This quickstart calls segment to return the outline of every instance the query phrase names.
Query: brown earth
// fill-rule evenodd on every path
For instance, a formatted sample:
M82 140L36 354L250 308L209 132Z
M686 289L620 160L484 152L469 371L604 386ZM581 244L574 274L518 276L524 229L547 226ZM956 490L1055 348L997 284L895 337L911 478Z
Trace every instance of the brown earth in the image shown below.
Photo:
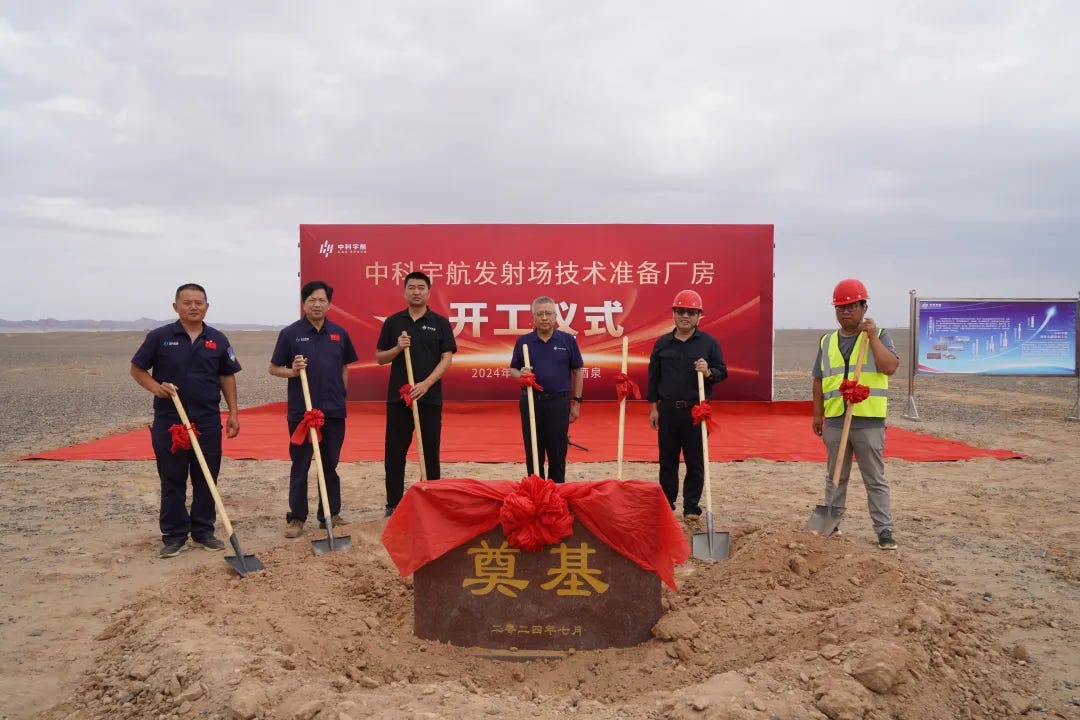
M151 400L127 375L127 362L142 336L134 333L53 333L0 335L0 470L0 718L441 718L504 717L563 718L1080 718L1080 505L1077 501L1080 423L1065 421L1076 404L1076 379L918 377L919 424L901 418L907 383L899 378L891 392L892 424L985 446L1005 447L1028 454L1027 460L938 463L888 462L900 550L877 551L858 483L853 484L845 536L828 540L798 531L821 492L821 465L756 461L711 466L718 527L732 530L732 558L716 565L692 560L677 569L678 593L663 590L665 615L654 631L657 638L639 647L573 653L548 661L508 662L413 637L411 579L398 577L381 545L382 463L354 463L340 468L353 552L314 557L307 539L288 542L281 535L287 463L225 460L221 490L243 545L270 569L241 579L217 555L196 549L169 560L157 559L157 480L152 462L19 462L25 454L145 425ZM264 373L275 334L238 332L231 337L247 369L239 377L244 407L284 399L284 383ZM815 331L779 331L776 350L776 399L807 399ZM521 465L462 463L443 466L446 476L517 479ZM614 477L613 463L573 464L572 480ZM631 464L627 477L655 479L655 464ZM901 347L907 333L893 331Z

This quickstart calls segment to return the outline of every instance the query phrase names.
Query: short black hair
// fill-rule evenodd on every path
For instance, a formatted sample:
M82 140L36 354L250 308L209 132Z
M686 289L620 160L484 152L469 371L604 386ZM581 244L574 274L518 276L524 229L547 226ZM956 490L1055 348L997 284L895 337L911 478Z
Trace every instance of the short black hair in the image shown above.
M301 288L301 301L304 302L316 291L321 289L325 291L328 301L332 301L333 293L333 288L327 282L320 280L315 280L307 283Z
M205 290L201 285L194 283L187 283L178 287L173 300L178 300L181 292L187 290L191 290L201 292L206 300L207 294Z
M423 280L429 289L430 289L432 285L431 278L426 274L420 271L413 271L406 275L404 279L404 285L408 285L409 280Z

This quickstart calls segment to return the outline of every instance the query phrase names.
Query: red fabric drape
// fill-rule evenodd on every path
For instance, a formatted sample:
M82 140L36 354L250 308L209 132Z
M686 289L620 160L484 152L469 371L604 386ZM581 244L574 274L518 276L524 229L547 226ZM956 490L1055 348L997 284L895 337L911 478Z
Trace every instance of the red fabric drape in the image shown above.
M533 387L536 391L543 392L543 387L538 383L537 383L535 375L531 373L524 373L519 376L519 383L522 388L529 387Z
M472 479L451 479L415 484L409 488L388 522L382 537L383 543L400 573L405 576L473 538L499 525L508 496L517 493L519 497L509 502L520 503L523 494L535 497L536 489L521 491L522 483L536 481L483 481ZM567 505L570 513L598 538L642 568L656 573L667 586L675 590L674 565L684 562L690 555L689 545L659 486L654 482L604 480L558 484L545 481Z
M617 400L621 401L629 396L635 399L641 399L640 387L626 374L621 372L616 374L614 378L617 396Z
M718 425L712 416L712 408L708 401L704 401L692 407L692 413L693 423L697 425L704 421L708 430L709 435L715 434L718 430Z
M177 423L170 426L169 431L172 438L172 443L170 452L174 454L179 450L191 450L191 439L188 433L189 427L197 437L200 433L193 425L187 426Z
M324 413L320 410L316 409L308 410L292 435L290 440L293 445L301 445L308 441L309 437L309 430L313 427L316 431L316 439L320 442L322 441L321 428L325 422Z

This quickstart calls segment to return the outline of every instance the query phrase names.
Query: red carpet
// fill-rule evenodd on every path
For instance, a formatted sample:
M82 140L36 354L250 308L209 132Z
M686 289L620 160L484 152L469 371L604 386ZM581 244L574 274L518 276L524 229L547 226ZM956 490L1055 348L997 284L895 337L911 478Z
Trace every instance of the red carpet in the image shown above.
M825 462L824 447L810 429L811 402L725 402L714 404L714 415L721 428L710 440L711 461L738 461L753 458L781 461ZM453 402L444 407L442 453L443 462L523 462L524 455L517 404L513 402ZM240 412L241 432L237 438L224 440L224 454L232 459L288 460L288 442L284 402L249 408ZM571 440L589 448L589 452L570 447L569 462L615 461L617 451L618 403L597 401L584 404L581 419L570 427ZM952 461L980 457L1007 459L1024 457L1012 451L983 449L894 427L887 434L886 457L917 461ZM26 459L67 460L153 460L148 430L139 430L34 455ZM385 404L377 402L350 402L347 436L341 459L346 462L382 460ZM638 401L627 403L624 461L657 461L656 434L648 425L648 403Z

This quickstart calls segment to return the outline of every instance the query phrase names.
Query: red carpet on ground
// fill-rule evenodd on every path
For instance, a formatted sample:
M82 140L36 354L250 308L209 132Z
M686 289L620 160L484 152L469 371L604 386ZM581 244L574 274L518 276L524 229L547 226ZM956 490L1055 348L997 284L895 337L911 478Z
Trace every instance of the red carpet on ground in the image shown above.
M810 429L811 402L721 402L713 405L713 415L721 428L710 440L710 460L724 462L758 458L776 461L825 462L824 446ZM445 462L523 462L524 454L517 403L502 401L448 403L444 408L441 458ZM241 434L233 439L224 439L224 455L232 459L288 460L288 440L284 403L273 403L240 411ZM585 402L580 420L569 427L572 441L590 449L569 448L569 462L615 461L617 456L618 404L613 401ZM1024 456L1008 450L979 448L891 426L887 432L886 457L917 461L951 461L982 457L1010 459ZM347 435L341 458L345 462L383 460L385 403L373 402L350 402ZM144 429L33 455L25 459L66 460L153 460L149 431ZM624 454L625 461L657 461L656 434L648 425L649 405L641 400L627 403Z

